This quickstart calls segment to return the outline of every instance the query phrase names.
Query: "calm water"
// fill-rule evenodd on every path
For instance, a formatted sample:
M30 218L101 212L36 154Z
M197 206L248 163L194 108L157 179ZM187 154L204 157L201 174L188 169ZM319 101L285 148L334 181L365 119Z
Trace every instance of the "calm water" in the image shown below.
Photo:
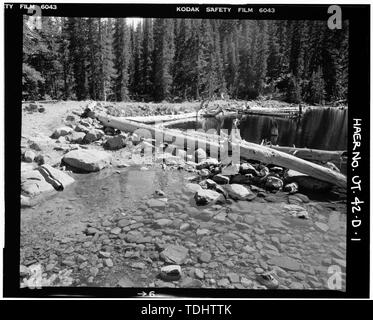
M319 109L309 110L304 113L303 117L299 119L279 118L275 118L267 116L248 115L242 119L239 127L242 138L250 142L259 143L264 139L271 140L273 144L277 144L281 146L291 146L312 148L328 150L347 150L347 121L348 117L347 110L343 110L332 108ZM231 130L233 119L228 117L223 119L209 118L204 118L197 121L192 121L172 126L172 128L187 129L201 129L205 130L221 128ZM271 128L277 127L278 135L271 135Z

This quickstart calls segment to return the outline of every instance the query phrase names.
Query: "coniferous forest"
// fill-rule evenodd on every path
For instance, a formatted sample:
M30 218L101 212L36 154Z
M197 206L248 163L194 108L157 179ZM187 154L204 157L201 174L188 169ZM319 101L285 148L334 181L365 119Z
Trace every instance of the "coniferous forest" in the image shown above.
M23 63L23 99L28 100L44 99L118 101L165 101L176 102L225 96L234 99L254 99L260 96L268 96L294 103L304 102L312 104L321 104L347 99L348 81L348 23L344 22L341 30L330 30L325 21L215 20L201 19L142 19L141 23L129 24L125 18L76 18L42 17L42 27L38 29L30 26L25 15L24 22Z

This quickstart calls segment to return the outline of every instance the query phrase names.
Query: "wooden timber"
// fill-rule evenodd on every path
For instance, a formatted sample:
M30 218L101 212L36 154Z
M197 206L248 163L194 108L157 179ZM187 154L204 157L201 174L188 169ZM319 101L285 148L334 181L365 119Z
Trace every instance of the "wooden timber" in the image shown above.
M267 147L241 140L240 143L230 144L231 148L240 147L240 157L244 159L259 161L267 164L271 164L294 170L305 174L320 180L333 184L342 188L346 188L347 184L347 180L344 175L330 169L297 157L293 155ZM167 140L171 138L173 144L181 148L185 148L185 145L192 145L205 144L207 149L215 148L217 149L222 147L218 142L196 136L189 135L179 131L152 126L128 120L124 118L114 117L105 115L97 114L96 118L106 126L115 128L124 131L135 132L140 133L141 132L149 134L153 137L163 137L167 136Z

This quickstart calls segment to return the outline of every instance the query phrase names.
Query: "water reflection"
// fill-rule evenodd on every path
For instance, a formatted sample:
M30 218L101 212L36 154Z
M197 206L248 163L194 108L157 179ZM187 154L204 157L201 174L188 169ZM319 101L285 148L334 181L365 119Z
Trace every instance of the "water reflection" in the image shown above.
M256 143L261 143L264 139L280 146L291 146L330 150L347 150L347 109L343 110L334 108L322 108L305 111L301 118L294 119L265 116L249 115L242 118L239 125L241 136L245 140ZM176 125L171 127L184 130L189 129L202 129L204 130L215 129L219 132L220 129L232 129L234 119L226 117L224 118L208 118L197 121L191 121Z

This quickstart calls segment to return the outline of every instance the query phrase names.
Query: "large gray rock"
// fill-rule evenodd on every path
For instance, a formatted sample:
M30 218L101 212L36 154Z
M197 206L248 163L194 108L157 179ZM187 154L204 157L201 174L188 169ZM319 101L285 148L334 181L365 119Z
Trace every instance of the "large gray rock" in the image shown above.
M74 130L70 127L66 126L58 128L53 132L53 133L51 137L55 139L57 139L62 136L65 136L71 133Z
M196 192L194 196L197 205L206 205L216 203L224 203L225 199L224 195L213 190L203 189L202 188Z
M106 152L97 150L91 150L93 149L87 150L82 149L80 150L75 150L71 151L64 155L62 161L68 165L76 169L87 172L93 172L98 171L108 166L111 162L111 155Z
M33 170L29 171L23 172L21 174L21 189L22 193L29 197L34 197L42 193L51 192L55 190L53 186L45 180L42 174L37 170Z
M122 148L126 146L126 142L125 137L121 136L122 135L118 135L113 137L107 139L107 140L104 145L104 148L110 150L117 150Z
M21 172L21 187L22 193L30 197L34 197L42 193L51 192L55 190L63 190L67 186L71 184L75 181L71 176L64 172L54 168L46 164L45 164L34 170L25 171Z
M40 166L37 169L42 175L46 181L52 185L56 190L62 190L67 186L73 183L75 180L68 174L67 173L52 167L48 164L44 164Z
M329 190L333 187L332 186L331 184L314 178L294 170L289 170L285 173L284 178L285 182L288 183L296 182L297 183L299 187L299 191L315 191L320 192Z
M255 198L256 196L252 191L241 185L237 184L228 184L230 185L225 185L224 187L230 197L235 200L251 200Z

